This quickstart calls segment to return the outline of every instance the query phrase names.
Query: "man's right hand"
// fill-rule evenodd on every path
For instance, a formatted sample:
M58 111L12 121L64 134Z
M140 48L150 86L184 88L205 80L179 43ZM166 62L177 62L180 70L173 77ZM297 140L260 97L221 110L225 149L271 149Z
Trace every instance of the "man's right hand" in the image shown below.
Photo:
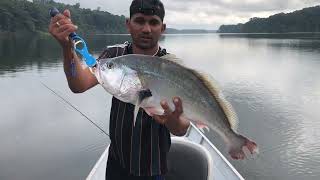
M71 44L69 37L69 34L76 31L78 27L72 23L71 18L70 20L71 15L69 10L66 9L61 15L61 13L56 15L56 16L51 18L51 21L49 25L49 33L60 43L62 47L72 47Z

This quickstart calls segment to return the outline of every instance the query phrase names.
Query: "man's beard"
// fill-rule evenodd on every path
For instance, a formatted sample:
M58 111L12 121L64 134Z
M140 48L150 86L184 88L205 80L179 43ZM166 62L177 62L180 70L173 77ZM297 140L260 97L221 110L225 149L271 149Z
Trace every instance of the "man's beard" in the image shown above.
M151 41L147 42L142 42L144 41L139 38L138 40L134 41L134 44L139 48L144 50L151 49L157 46L158 44L158 40L152 39Z

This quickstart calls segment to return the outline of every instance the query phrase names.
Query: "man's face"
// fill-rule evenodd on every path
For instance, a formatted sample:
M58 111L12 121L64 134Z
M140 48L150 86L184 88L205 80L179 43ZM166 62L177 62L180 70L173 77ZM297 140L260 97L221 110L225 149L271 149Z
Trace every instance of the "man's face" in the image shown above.
M166 25L162 23L160 17L153 15L145 15L141 13L137 13L132 16L130 20L129 18L126 23L127 27L128 30L132 37L133 43L138 47L142 49L149 49L154 47L157 46L159 38L160 38L161 34L165 31Z

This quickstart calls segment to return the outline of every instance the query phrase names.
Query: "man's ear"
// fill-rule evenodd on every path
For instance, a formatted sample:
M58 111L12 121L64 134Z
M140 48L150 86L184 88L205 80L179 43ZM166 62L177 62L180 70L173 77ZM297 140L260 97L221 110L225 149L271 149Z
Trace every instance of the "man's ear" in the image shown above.
M128 32L130 33L130 18L126 18L126 27Z
M161 32L164 33L166 29L166 25L165 22L162 26L162 28Z

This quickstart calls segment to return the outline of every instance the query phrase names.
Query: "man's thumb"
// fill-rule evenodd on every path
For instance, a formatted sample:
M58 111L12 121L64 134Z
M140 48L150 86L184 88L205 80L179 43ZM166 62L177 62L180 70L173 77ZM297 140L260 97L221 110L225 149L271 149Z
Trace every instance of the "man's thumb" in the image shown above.
M69 18L71 18L71 14L69 10L67 8L65 11L64 9L63 15Z

